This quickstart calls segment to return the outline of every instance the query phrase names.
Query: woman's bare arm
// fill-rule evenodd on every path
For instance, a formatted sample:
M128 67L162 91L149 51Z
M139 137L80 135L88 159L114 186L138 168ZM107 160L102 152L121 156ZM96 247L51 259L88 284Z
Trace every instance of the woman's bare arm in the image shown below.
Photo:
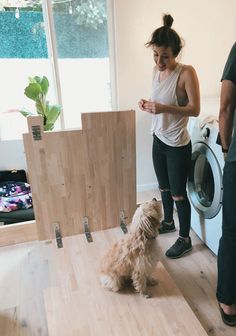
M181 80L183 81L185 91L188 98L188 102L186 106L172 105L167 105L156 102L154 102L143 99L140 100L139 105L140 109L147 112L154 114L167 113L176 114L184 116L198 116L200 112L200 99L199 84L197 76L195 71L192 66L186 66L181 76Z

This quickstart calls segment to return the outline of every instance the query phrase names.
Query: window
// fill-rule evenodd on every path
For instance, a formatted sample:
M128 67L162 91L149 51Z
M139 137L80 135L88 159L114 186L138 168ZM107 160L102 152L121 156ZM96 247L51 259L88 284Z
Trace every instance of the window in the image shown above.
M108 37L107 12L106 0L77 0L65 2L57 0L52 7L55 29L59 71L65 124L66 129L80 126L80 112L102 111L111 110L110 87L110 69L109 60Z
M27 132L27 121L20 113L14 111L23 108L35 112L34 102L24 95L24 89L28 83L28 77L41 76L47 76L50 84L48 98L51 104L62 102L65 128L75 128L80 127L80 112L106 111L111 109L110 64L108 38L107 5L106 0L45 0L42 4L41 0L0 0L0 38L1 42L0 55L0 70L3 78L0 84L1 95L0 110L1 139L16 139L22 137L22 133ZM59 121L56 128L61 128Z
M2 75L2 79L0 83L1 101L0 100L1 134L1 139L16 139L22 137L22 133L27 131L27 123L25 118L19 113L11 111L23 108L34 111L34 104L28 98L24 96L24 89L28 83L28 77L36 74L40 76L44 74L52 81L50 65L48 57L45 32L43 28L44 22L41 4L25 7L24 1L9 1L1 1L0 22L0 38L1 42L0 55L0 72ZM50 90L51 95L50 99L55 100L54 89Z

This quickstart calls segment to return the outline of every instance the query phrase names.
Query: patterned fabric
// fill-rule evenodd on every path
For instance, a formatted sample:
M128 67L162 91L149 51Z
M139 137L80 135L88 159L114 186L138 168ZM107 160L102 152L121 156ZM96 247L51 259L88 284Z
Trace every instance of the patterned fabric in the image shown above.
M9 181L5 182L1 182L0 185L0 212L8 212L21 209L27 209L33 206L32 203L32 198L30 186L29 184L25 182L20 182Z

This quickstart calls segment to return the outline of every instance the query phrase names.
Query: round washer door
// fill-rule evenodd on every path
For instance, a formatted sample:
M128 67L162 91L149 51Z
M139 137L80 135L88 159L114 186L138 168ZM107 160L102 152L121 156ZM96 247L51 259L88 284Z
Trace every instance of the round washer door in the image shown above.
M221 208L222 204L222 196L223 192L222 181L222 172L219 164L216 157L211 149L205 143L199 142L193 145L192 156L192 163L190 175L188 181L188 192L190 200L197 212L203 216L203 218L209 219L215 217L219 212Z

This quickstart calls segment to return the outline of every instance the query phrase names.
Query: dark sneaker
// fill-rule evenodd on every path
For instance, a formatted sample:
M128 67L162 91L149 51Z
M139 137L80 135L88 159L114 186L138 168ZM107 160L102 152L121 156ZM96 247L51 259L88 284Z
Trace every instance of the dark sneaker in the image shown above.
M162 234L176 231L175 225L173 220L172 224L169 224L165 223L164 219L161 223L161 225L159 229L159 234Z
M192 245L190 236L189 238L189 242L186 242L183 238L179 237L173 245L167 250L165 255L170 258L174 258L173 259L181 257L183 255L189 251L192 250Z

